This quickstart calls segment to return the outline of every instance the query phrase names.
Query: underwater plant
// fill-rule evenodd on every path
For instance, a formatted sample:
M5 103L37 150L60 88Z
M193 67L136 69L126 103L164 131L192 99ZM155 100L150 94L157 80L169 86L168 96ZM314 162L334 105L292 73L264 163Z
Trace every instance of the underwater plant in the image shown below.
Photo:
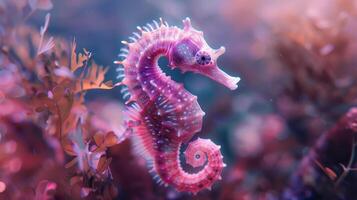
M1 4L1 28L0 76L2 80L0 90L1 99L0 104L0 148L2 152L0 158L0 165L2 169L0 173L1 181L7 188L2 192L1 198L8 199L33 199L40 200L56 198L67 199L69 194L74 193L73 198L77 199L81 196L101 196L107 198L116 197L116 189L113 185L109 167L110 159L107 155L107 149L124 139L119 131L113 132L108 120L103 127L98 125L98 118L85 103L85 93L90 90L97 89L110 89L114 87L112 83L104 81L107 69L96 64L92 59L92 54L84 48L83 53L76 54L76 42L69 43L61 38L50 37L46 35L50 21L50 14L46 15L44 24L39 31L23 23L36 9L50 10L51 1L34 2L7 1ZM57 194L56 189L67 192ZM32 175L30 180L26 179L28 173ZM51 194L47 194L49 190Z
M320 136L311 150L305 155L298 168L293 175L291 182L284 192L283 199L291 199L295 198L304 199L354 199L354 185L345 183L352 183L356 181L355 153L356 149L357 117L357 111L356 107L352 107L345 115L344 114L333 127L325 133Z
M180 29L169 25L160 18L160 23L156 22L143 27L137 27L141 34L134 33L134 37L130 37L131 43L125 41L121 42L129 47L123 48L120 55L125 59L114 62L123 66L118 68L120 78L124 79L119 83L127 86L122 89L127 100L126 104L130 105L128 114L132 117L126 124L136 138L137 146L148 161L152 172L158 181L166 185L171 185L180 191L196 193L205 188L209 189L216 180L221 179L221 172L224 166L223 157L220 151L220 146L214 144L211 140L199 138L189 144L184 153L186 162L193 168L201 168L199 172L189 173L184 171L181 166L179 156L181 147L202 129L202 119L205 113L201 109L197 101L197 97L185 90L182 84L176 83L163 73L157 64L159 57L164 56L168 57L170 67L179 69L184 72L191 71L208 77L224 85L232 90L236 89L239 78L231 77L217 67L217 58L225 52L224 46L216 50L208 46L203 36L203 32L195 30L192 26L189 18L183 20L184 28Z

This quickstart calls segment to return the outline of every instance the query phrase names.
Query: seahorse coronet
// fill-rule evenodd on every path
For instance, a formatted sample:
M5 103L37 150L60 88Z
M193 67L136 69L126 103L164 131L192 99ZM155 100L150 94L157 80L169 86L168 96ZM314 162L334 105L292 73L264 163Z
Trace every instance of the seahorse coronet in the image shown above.
M224 53L225 48L211 49L203 37L203 32L193 28L189 17L183 20L183 29L173 26L169 26L167 22L160 18L158 22L154 20L152 24L141 27L137 27L139 33L134 31L133 36L129 37L130 42L121 41L127 47L121 50L119 55L122 59L113 63L120 65L118 70L120 83L124 88L122 92L128 106L128 116L131 122L138 123L125 123L133 132L133 140L138 150L148 160L150 171L159 183L172 186L179 191L185 191L195 194L205 188L210 189L214 182L221 179L221 172L225 166L219 145L214 144L211 140L198 138L190 143L191 138L202 129L202 119L205 114L201 109L197 101L197 97L188 92L181 83L177 83L163 73L157 63L160 56L166 56L169 60L169 68L179 68L182 72L191 71L206 76L222 84L231 89L235 89L240 77L231 77L217 67L217 58ZM182 169L179 155L181 146L189 142L184 154L186 163L195 168L200 167L198 172L190 173ZM196 57L202 55L207 56L204 58Z

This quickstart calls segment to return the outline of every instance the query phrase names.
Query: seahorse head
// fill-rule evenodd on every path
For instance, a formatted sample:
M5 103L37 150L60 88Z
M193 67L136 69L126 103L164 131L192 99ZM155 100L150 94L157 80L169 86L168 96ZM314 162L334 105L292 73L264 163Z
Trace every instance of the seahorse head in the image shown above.
M208 77L233 90L237 88L237 84L241 78L237 77L233 77L229 75L223 71L218 67L217 62L218 57L222 55L225 51L225 47L221 47L218 49L214 49L210 47L207 43L204 38L203 32L195 29L191 26L190 18L187 18L183 20L184 26L184 32L183 37L176 42L170 49L169 54L169 65L172 67L177 67L184 72L189 71L201 74Z

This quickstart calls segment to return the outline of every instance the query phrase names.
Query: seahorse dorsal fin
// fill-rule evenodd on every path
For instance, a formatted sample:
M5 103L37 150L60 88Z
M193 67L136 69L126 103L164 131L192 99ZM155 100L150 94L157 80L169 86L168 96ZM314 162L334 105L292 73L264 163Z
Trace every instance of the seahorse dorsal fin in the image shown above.
M185 17L187 18L183 20L184 28L184 30L188 30L192 28L191 21L189 17Z
M163 20L160 16L159 21L160 21L160 25L161 27L165 25Z

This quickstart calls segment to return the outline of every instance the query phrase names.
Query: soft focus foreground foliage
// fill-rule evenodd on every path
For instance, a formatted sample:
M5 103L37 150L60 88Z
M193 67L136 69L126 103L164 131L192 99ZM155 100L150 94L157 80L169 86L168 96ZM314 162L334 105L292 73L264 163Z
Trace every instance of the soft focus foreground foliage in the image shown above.
M112 89L112 82L105 82L105 74L107 70L92 61L91 53L84 48L83 53L76 54L76 42L69 43L59 38L47 37L46 32L50 23L50 14L46 15L45 22L39 32L25 24L26 19L37 9L49 10L52 6L51 1L31 1L27 2L15 1L5 1L0 5L1 17L0 92L0 127L1 151L0 160L1 166L0 179L6 188L0 195L5 199L51 199L55 196L62 199L85 197L89 196L107 199L113 199L118 193L109 167L111 159L107 152L109 148L119 143L124 139L123 132L120 127L113 131L113 125L107 120L101 120L100 113L91 111L85 103L84 96L86 91L96 89ZM66 164L64 163L71 157L73 158ZM120 118L120 112L114 118Z

